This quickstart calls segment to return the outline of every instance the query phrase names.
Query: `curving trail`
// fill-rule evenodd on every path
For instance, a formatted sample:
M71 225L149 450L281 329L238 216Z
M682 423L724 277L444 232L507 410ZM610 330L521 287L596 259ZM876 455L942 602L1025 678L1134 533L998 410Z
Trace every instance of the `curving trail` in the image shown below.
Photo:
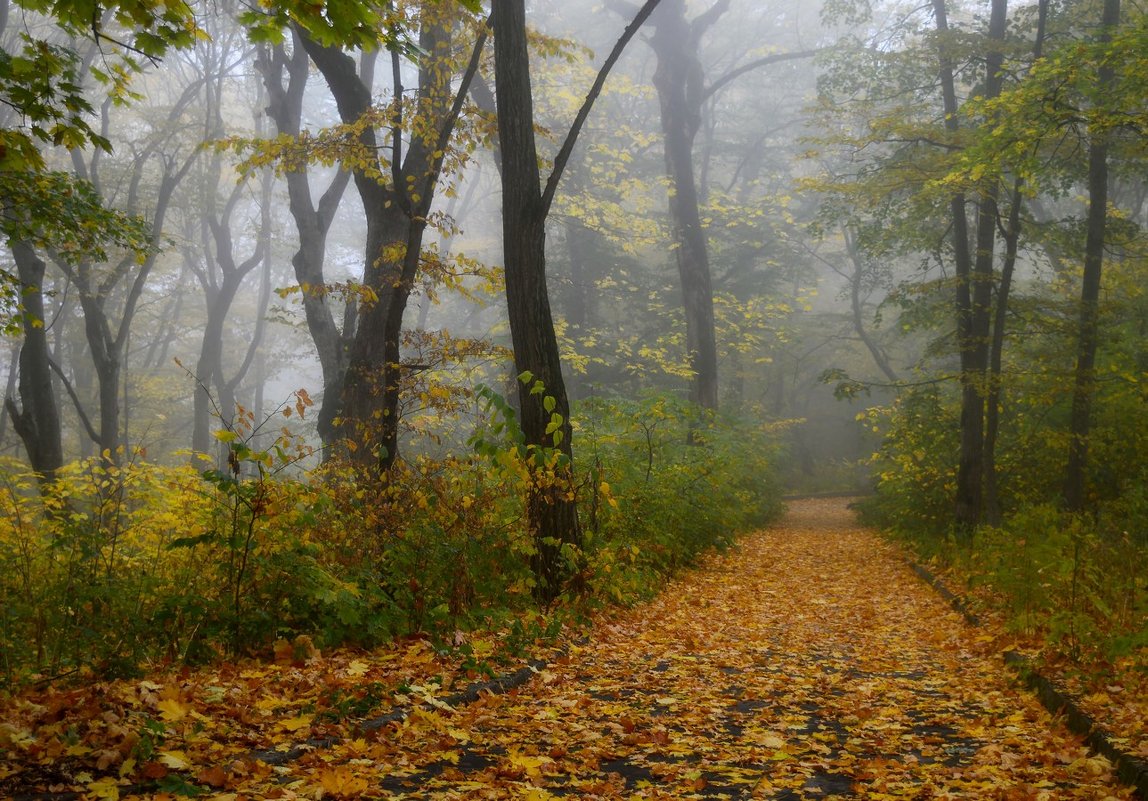
M97 683L0 699L0 795L29 801L173 799L190 789L217 801L269 799L526 799L572 798L897 799L1125 799L1132 791L1115 784L1107 761L1094 758L1015 683L992 646L911 573L897 549L856 526L844 500L794 501L785 520L669 585L658 599L599 623L590 638L517 689L454 708L440 701L451 666L420 641L373 653L295 654L288 643L278 663L244 663L154 676L152 680ZM355 734L352 715L376 716ZM334 723L328 713L337 705L346 714Z
M912 574L895 548L856 526L844 500L794 501L786 519L669 586L660 598L598 627L593 639L519 690L459 708L416 714L377 741L360 741L310 755L291 766L284 788L325 785L329 796L427 798L624 798L1099 799L1132 797L1115 782L1106 760L1093 758L1024 691L1017 688L996 653L978 653L977 634Z

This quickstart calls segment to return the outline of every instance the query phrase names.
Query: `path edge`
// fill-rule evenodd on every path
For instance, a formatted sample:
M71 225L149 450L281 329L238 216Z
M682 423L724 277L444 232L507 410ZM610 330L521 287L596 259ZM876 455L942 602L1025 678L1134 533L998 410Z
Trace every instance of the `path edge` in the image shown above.
M1039 672L1030 657L1014 650L1009 650L1002 653L1004 663L1016 671L1026 687L1034 693L1045 709L1055 716L1060 716L1069 730L1083 737L1085 745L1094 753L1105 757L1113 763L1120 781L1133 789L1140 798L1148 800L1148 762L1120 749L1090 715L1084 711L1072 697L1056 688L1052 681ZM920 579L930 586L972 627L981 628L981 621L969 608L967 601L954 593L933 573L911 558L906 558L907 564Z

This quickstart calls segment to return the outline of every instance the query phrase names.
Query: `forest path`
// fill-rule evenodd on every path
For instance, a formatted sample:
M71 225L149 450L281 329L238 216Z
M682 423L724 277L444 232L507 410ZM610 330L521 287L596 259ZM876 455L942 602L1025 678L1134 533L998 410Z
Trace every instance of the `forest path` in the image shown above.
M313 753L291 765L285 780L313 786L321 777L332 795L353 793L427 799L592 797L601 798L884 798L1098 799L1131 797L1112 777L1106 760L1094 759L1023 690L1018 689L996 653L978 653L977 633L911 573L898 550L855 524L846 500L795 500L784 520L669 585L659 598L597 627L593 639L519 689L462 707L414 715L391 736Z

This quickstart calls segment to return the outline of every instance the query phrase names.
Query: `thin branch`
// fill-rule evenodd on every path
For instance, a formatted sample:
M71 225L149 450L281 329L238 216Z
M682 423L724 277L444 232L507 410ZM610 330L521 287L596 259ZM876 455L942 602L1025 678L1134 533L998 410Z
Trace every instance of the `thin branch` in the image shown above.
M553 168L543 191L540 206L542 218L546 217L552 204L557 188L571 155L579 134L611 70L632 38L657 6L660 0L647 0L624 31L605 61L575 118L559 151L555 158Z
M702 92L702 98L703 102L711 97L734 80L748 72L769 65L786 61L809 58L821 52L821 48L773 54L757 59L732 70L716 80Z
M60 380L71 400L79 418L88 436L97 445L100 441L99 435L89 419L73 386L59 364L49 356L48 361L49 366L56 374Z
M432 169L428 171L422 197L431 198L431 186L440 173L450 139L469 93L471 84L479 68L482 53L491 28L491 18L489 17L480 27L466 70L462 75L458 91L438 133L438 138L435 144Z

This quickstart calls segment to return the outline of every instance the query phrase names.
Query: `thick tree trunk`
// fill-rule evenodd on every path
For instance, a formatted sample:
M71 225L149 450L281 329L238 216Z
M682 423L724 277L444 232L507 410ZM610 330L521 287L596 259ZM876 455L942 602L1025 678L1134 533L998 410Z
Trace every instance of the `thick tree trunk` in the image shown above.
M545 236L546 206L542 197L534 132L524 0L493 0L497 115L502 163L504 263L508 310L517 374L529 373L531 380L518 382L522 429L527 443L535 449L532 485L527 502L528 523L535 548L532 564L537 584L536 595L544 604L553 601L562 590L566 570L560 553L563 544L581 545L581 538L573 482L570 413L548 296L545 271ZM544 475L540 449L553 448L553 435L546 432L553 415L544 408L544 395L554 398L554 413L562 416L558 448L565 457L552 477ZM532 392L534 381L541 381L545 389L542 395Z
M10 244L22 292L20 317L23 336L19 359L19 407L14 398L5 397L5 407L16 432L25 446L32 469L44 484L53 482L63 462L62 431L60 412L52 382L43 297L45 264L29 243L16 241Z
M289 206L300 240L292 261L296 281L300 286L305 319L321 366L323 387L317 419L317 428L327 455L338 436L334 422L341 406L343 378L347 364L352 331L340 330L332 310L324 274L327 236L351 176L349 171L340 171L321 194L317 204L313 201L309 173L305 167L285 173ZM290 57L282 46L262 52L256 62L269 95L268 113L280 134L298 136L302 128L303 99L309 72L309 61L298 34L293 32L293 50Z
M1063 493L1064 506L1068 511L1079 512L1086 507L1086 470L1088 458L1092 397L1095 391L1095 359L1099 337L1099 301L1106 231L1108 192L1108 133L1094 129L1090 133L1088 182L1089 198L1084 263L1079 312L1077 358L1070 424L1070 444ZM1104 0L1101 41L1107 41L1120 20L1120 0ZM1102 63L1098 73L1100 92L1114 81L1114 72L1111 66Z
M420 63L417 108L419 132L404 141L402 112L396 105L389 153L389 185L363 170L356 170L353 177L368 221L363 284L370 297L363 305L342 386L341 435L352 444L351 459L360 466L384 474L398 456L399 400L402 371L400 348L404 313L417 276L428 217L442 169L443 155L455 126L484 40L480 38L457 95L451 95L454 72L442 62L451 48L451 10L428 5L422 12L419 46L429 55ZM353 60L343 52L301 37L303 45L326 80L345 124L358 121L372 107L371 91L355 71ZM366 128L360 138L371 151L380 149L374 128ZM397 66L393 71L395 98L404 95Z

